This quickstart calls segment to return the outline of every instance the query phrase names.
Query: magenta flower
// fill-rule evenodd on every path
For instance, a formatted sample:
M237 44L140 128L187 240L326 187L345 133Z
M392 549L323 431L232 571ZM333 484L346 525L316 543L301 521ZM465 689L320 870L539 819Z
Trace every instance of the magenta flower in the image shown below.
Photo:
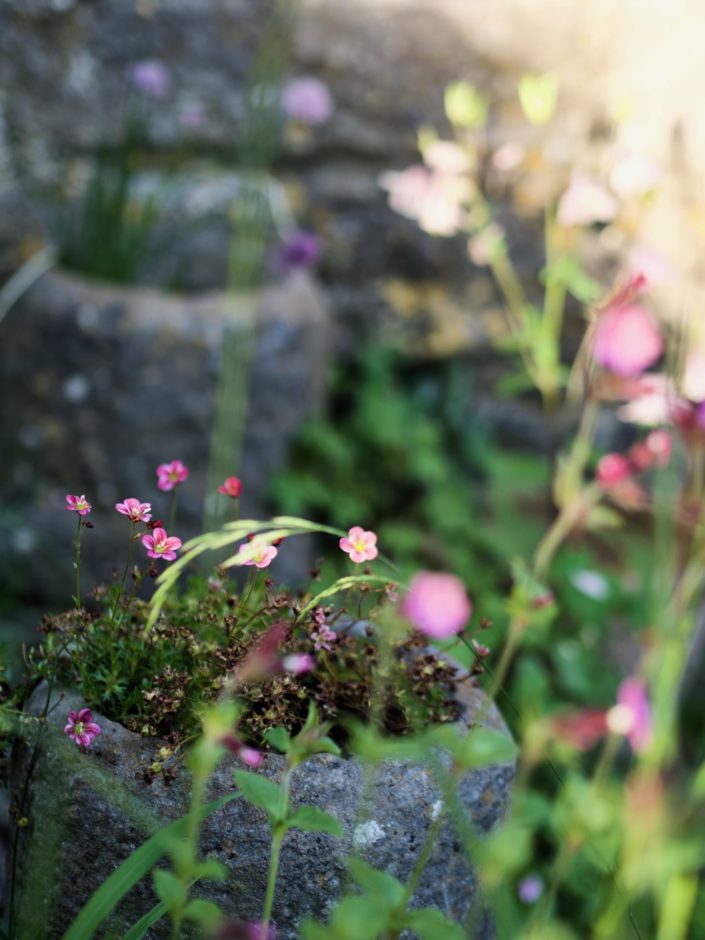
M282 658L282 667L285 671L296 675L311 671L315 666L315 659L311 654L304 653L300 654L291 654Z
M666 467L670 461L672 450L672 437L669 431L661 428L650 433L645 440L636 443L629 449L629 459L638 471L650 470L653 466Z
M372 531L363 530L360 526L355 526L350 529L347 537L340 538L339 543L340 549L349 554L351 560L356 563L374 560L378 554L378 550L376 546L377 540L377 535Z
M325 123L331 115L333 110L333 102L327 86L321 81L314 77L302 77L290 81L284 88L282 98L282 106L287 117L294 121L313 126Z
M647 746L651 739L652 728L651 723L651 711L645 684L639 678L629 677L620 684L617 696L617 704L610 709L607 714L607 726L612 733L625 735L634 751L639 752Z
M324 623L319 626L319 629L312 634L312 638L314 642L314 648L317 652L323 649L330 651L331 649L331 643L334 643L338 638L337 634L329 628L327 624Z
M169 71L163 63L154 59L148 59L134 64L131 68L129 73L130 79L135 88L147 96L157 99L163 99L169 96L171 85L171 81Z
M413 579L407 594L401 605L401 611L418 630L427 635L438 639L447 637L460 632L469 620L472 613L472 604L467 595L463 582L454 575L446 573L420 572Z
M66 502L67 504L65 508L68 511L75 511L81 516L85 516L91 512L92 508L91 504L86 499L85 495L78 496L74 495L66 494Z
M274 257L274 267L278 273L285 275L295 270L312 270L320 260L322 252L320 239L315 233L303 230L295 231L279 248Z
M652 315L645 309L635 304L610 307L599 315L593 335L592 352L595 362L604 368L622 377L637 377L661 357L664 346L663 337Z
M87 747L91 745L93 741L102 731L99 725L93 721L93 717L91 712L88 708L84 708L79 711L70 711L64 731L79 747Z
M627 458L617 453L611 453L602 457L599 461L597 465L595 477L598 485L604 489L610 488L628 478L632 472L631 464Z
M272 561L278 554L278 550L274 545L268 544L260 539L254 539L249 544L245 543L239 546L239 552L247 551L252 553L248 559L240 563L247 566L255 566L260 569L268 567Z
M147 551L149 557L166 560L174 560L176 557L176 551L182 546L182 541L176 537L169 537L165 529L156 527L151 534L146 534L142 536L142 542Z
M246 745L238 738L236 734L232 733L222 739L221 743L247 765L251 767L259 767L264 761L264 755L259 751Z
M226 478L223 484L217 487L217 492L236 500L241 495L242 489L242 484L239 478L233 476Z
M145 522L149 522L151 518L151 503L141 503L137 498L126 498L124 502L115 504L115 509L120 513L127 516L132 523Z
M158 488L163 491L171 491L177 486L183 483L189 476L189 469L179 460L175 460L168 464L162 464L157 467L156 472L158 478L157 483Z

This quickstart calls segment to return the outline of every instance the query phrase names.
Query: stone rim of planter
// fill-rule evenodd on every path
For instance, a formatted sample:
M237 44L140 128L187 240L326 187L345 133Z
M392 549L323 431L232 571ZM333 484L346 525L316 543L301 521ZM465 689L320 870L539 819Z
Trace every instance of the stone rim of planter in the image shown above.
M184 815L188 797L187 772L181 767L171 785L158 777L149 786L139 779L139 768L148 766L160 741L146 738L94 713L104 731L84 755L63 734L66 713L85 704L76 693L59 689L53 694L47 719L50 733L41 745L27 814L31 821L19 859L18 880L35 867L41 844L53 846L55 870L65 873L51 891L33 892L31 879L18 898L21 918L29 912L50 926L47 938L61 937L85 901L111 871L159 825ZM346 874L343 857L356 850L365 860L404 879L409 874L429 826L443 804L428 767L412 761L385 761L376 768L376 781L371 785L359 759L323 754L311 758L293 772L291 792L293 804L315 804L340 819L345 834L342 840L323 834L292 830L285 840L273 916L282 940L294 940L304 915L324 919L345 886ZM227 884L204 883L194 893L220 904L226 914L254 921L261 915L269 856L269 836L264 812L237 798L204 822L201 851L224 862L230 871ZM475 875L463 858L456 835L446 821L414 898L415 906L435 905L460 920L466 917L474 896L482 907L472 936L482 940L492 937L491 919L478 894ZM489 831L502 817L508 806L514 763L482 767L464 774L458 792L479 834ZM510 734L497 708L481 690L464 683L458 696L468 710L459 723L469 731L476 724ZM156 903L148 877L123 900L107 923L123 931ZM209 799L233 792L232 771L245 766L236 758L227 754L210 782ZM13 793L17 793L29 760L26 746L17 752L12 775ZM269 752L260 771L269 778L280 778L286 758ZM39 685L26 706L29 714L41 714L46 700L46 685ZM158 925L146 935L154 939L167 936ZM358 815L363 802L369 812Z

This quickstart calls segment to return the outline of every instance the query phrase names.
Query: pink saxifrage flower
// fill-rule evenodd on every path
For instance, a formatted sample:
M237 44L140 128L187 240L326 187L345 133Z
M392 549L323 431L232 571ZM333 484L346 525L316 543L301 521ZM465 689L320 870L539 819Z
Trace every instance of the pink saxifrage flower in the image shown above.
M217 487L217 492L233 499L238 499L242 492L242 484L239 478L233 476L226 478L223 484Z
M128 517L132 523L145 522L149 522L151 518L151 503L141 503L137 498L127 498L123 502L115 504L115 509L120 513Z
M612 733L625 735L634 751L638 752L644 749L650 741L652 732L651 713L646 687L643 681L635 677L629 677L620 684L617 695L617 704L610 709L607 714L607 726Z
M239 553L247 551L251 553L249 558L240 563L246 566L255 566L260 569L267 568L279 552L274 545L265 542L259 539L255 538L249 544L245 543L239 546Z
M142 536L142 542L147 551L149 557L171 561L176 558L176 551L181 547L182 543L181 539L174 537L169 537L165 529L158 527L150 534L146 534Z
M166 492L172 490L177 486L183 483L189 477L189 469L179 460L175 460L170 463L160 465L156 468L157 480L157 485L159 489Z
M91 512L92 508L91 504L86 499L85 495L74 495L66 494L66 502L67 504L65 508L68 511L75 511L81 516L85 516Z
M314 126L325 123L331 115L333 110L333 101L328 87L320 80L311 76L306 76L291 80L284 88L282 96L282 106L287 117L303 124Z
M378 556L377 541L377 535L372 531L363 530L360 526L355 526L350 529L347 537L344 537L339 540L339 546L341 550L349 554L351 560L355 563L360 563L373 560Z
M472 604L467 595L463 582L456 576L448 573L420 572L413 578L408 592L401 605L401 612L419 631L431 637L440 639L459 633L467 623L472 613Z
M79 747L87 747L91 745L93 741L102 731L99 725L93 721L93 717L91 712L88 708L84 708L78 711L70 711L64 731Z
M664 351L664 340L655 320L649 312L636 303L609 307L599 315L592 338L592 355L598 365L622 377L637 377L657 361Z
M605 455L598 461L595 477L597 484L604 489L610 488L628 478L632 472L631 464L627 458L617 453L610 453Z
M315 658L310 654L304 653L298 654L290 654L282 658L282 668L287 672L297 675L311 671L315 666Z
M157 99L165 99L169 95L171 87L171 79L167 67L157 59L147 59L134 64L129 71L129 76L134 87L147 96Z

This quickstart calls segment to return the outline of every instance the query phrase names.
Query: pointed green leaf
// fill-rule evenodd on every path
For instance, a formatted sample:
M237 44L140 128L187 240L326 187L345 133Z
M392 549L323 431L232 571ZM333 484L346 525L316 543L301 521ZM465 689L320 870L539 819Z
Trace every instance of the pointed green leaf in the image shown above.
M161 869L158 869L153 872L153 880L155 892L160 899L165 905L168 911L171 912L176 910L185 903L187 895L187 890L173 872Z
M424 908L419 910L409 912L405 919L405 925L412 929L424 940L462 940L466 940L466 935L463 929L455 922L449 918L436 908Z
M297 828L309 832L324 832L341 838L343 834L342 826L336 818L315 806L299 806L287 819L287 828Z
M280 820L282 799L280 786L265 777L248 771L238 770L234 774L235 782L241 793L249 802L265 811L272 822Z
M196 898L190 901L183 912L186 919L199 923L205 927L212 927L222 920L223 915L218 905L213 902L203 899Z
M402 901L405 889L401 882L392 875L377 869L360 859L355 857L348 857L346 863L351 875L367 895L381 901L391 908L396 906Z
M274 748L283 753L288 753L291 745L291 739L289 734L286 729L282 727L267 729L264 736L267 742Z

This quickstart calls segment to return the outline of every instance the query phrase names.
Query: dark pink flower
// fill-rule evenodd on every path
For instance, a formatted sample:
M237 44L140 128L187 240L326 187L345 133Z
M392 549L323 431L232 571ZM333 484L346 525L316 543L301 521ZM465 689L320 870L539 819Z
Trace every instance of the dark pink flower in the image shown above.
M638 752L644 749L650 741L652 732L651 721L651 711L645 684L641 679L634 677L629 677L620 684L617 696L617 704L607 712L607 726L612 733L625 735L634 751Z
M67 504L65 508L68 511L76 511L80 516L84 516L91 512L92 508L91 504L86 499L85 495L78 496L74 495L66 494L66 502Z
M291 654L282 658L282 667L285 671L296 675L311 671L315 666L315 658L310 654L305 653Z
M301 77L292 80L285 86L282 97L282 104L286 116L292 120L312 126L319 125L326 122L332 113L333 109L333 102L328 87L321 81L314 77Z
M155 528L151 534L146 534L142 536L142 542L147 551L148 556L154 558L160 558L164 560L174 560L176 557L176 551L182 546L182 541L176 537L169 537L165 529L161 528Z
M259 751L246 745L239 739L235 733L231 733L222 739L221 743L247 765L251 767L259 767L264 761L264 755Z
M93 717L91 712L88 708L84 708L79 711L69 711L68 718L64 731L79 747L87 747L91 745L93 741L102 731L99 725L93 721Z
M130 79L135 88L147 96L157 99L163 99L169 96L171 85L171 81L168 69L161 61L153 59L148 59L135 63L130 70Z
M132 523L143 522L148 523L151 518L151 503L141 503L137 498L126 498L124 502L115 504L115 509L120 513L127 516Z
M158 488L163 491L171 491L177 486L183 483L189 476L189 469L179 460L175 460L170 463L159 465L156 470Z
M617 453L611 453L603 456L598 462L595 475L596 481L601 488L607 489L627 479L632 474L632 468L629 460L625 457Z
M241 495L242 489L242 484L239 478L232 476L227 478L226 478L223 484L217 487L218 492L231 498L236 499Z
M663 353L664 345L663 337L653 316L642 307L635 304L609 307L599 315L594 331L592 343L592 352L595 362L604 368L620 376L627 377L634 377L639 375L656 362Z
M472 605L462 581L454 575L445 573L420 572L413 578L408 592L401 606L401 611L418 630L427 635L436 638L444 638L460 632L469 620L472 612Z
M636 443L629 449L629 459L638 471L648 470L654 466L661 467L667 466L670 460L672 451L672 435L666 430L660 429L650 433L645 440Z
M348 533L348 537L340 538L339 545L342 550L349 554L351 560L356 563L374 560L378 554L378 550L376 546L377 540L377 535L372 531L367 531L358 526L350 528Z

